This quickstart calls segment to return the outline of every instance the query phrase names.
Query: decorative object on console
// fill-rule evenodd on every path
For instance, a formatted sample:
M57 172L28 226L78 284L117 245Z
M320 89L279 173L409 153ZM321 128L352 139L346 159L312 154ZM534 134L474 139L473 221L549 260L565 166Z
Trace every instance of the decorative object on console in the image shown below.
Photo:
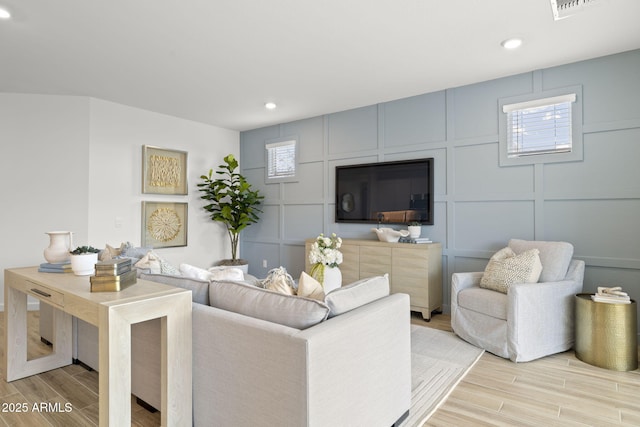
M618 304L630 304L631 300L629 296L626 292L623 292L621 287L606 287L598 286L596 294L591 296L592 300L596 302L600 302Z
M95 276L90 276L91 292L109 292L120 291L137 282L136 273L131 267L131 259L114 259L96 263L95 268Z
M308 255L311 266L310 275L322 284L325 295L332 290L338 288L342 285L342 276L338 266L343 260L343 256L339 249L342 244L342 239L338 237L334 232L330 237L326 237L321 233L312 245Z
M400 230L398 231L391 228L385 227L380 228L374 228L370 229L377 234L379 241L393 243L398 242L401 237L408 237L410 233L408 230Z
M49 246L44 251L44 258L50 263L52 264L69 263L69 253L72 247L72 232L68 231L53 231L45 233L45 234L49 235L50 241Z
M421 233L421 226L420 222L414 221L410 222L409 221L408 227L409 237L413 239L416 239L420 237Z
M143 145L142 150L142 171L142 192L146 194L188 195L187 176L187 152Z
M213 169L209 170L208 175L201 175L202 182L198 183L199 190L204 194L200 198L211 202L202 208L209 212L211 220L223 223L226 227L231 243L231 259L222 261L219 265L229 265L233 266L247 264L246 260L238 259L237 254L239 239L239 233L248 226L259 221L258 213L262 212L258 207L264 197L260 195L258 190L252 190L251 186L243 175L235 172L238 167L238 162L232 154L228 154L224 159L225 164L219 166L220 170L215 172L221 177L213 180Z
M151 202L142 201L142 245L157 248L187 246L187 219L188 203Z
M80 246L70 252L71 267L75 275L92 275L95 271L95 265L98 261L98 256L99 250L91 246Z
M99 261L108 261L115 258L121 257L126 246L125 242L121 244L119 248L115 248L106 243L105 247L106 248L102 250L99 255Z
M72 271L70 262L66 263L61 263L57 264L49 263L40 263L38 270L39 272L54 273L67 273Z

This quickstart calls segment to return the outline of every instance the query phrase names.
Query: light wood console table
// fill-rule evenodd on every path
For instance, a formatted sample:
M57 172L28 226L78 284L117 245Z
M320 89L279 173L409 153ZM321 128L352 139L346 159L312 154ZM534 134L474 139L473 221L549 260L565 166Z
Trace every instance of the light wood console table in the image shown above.
M161 319L161 358L162 394L161 416L163 426L184 426L192 424L192 376L191 291L143 280L119 292L90 292L89 276L76 276L69 273L39 273L36 267L5 269L4 295L5 347L5 377L8 382L71 364L72 360L72 315L98 327L99 333L99 412L100 426L122 426L131 424L131 324L157 318ZM56 308L53 319L53 350L51 354L37 359L27 360L27 294Z
M390 243L373 240L343 239L341 250L343 257L343 262L339 267L341 271L344 286L360 279L385 274L389 274L391 293L405 293L410 295L410 309L421 313L423 318L428 321L431 319L431 312L442 309L442 248L440 243L413 244L409 243ZM305 241L306 254L305 258L306 262L305 267L306 271L311 271L308 257L311 246L316 239L309 239Z

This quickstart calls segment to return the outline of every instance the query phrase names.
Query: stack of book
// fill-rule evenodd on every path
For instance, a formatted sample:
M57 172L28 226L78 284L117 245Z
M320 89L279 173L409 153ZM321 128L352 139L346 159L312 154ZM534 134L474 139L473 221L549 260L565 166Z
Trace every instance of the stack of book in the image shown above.
M421 238L401 237L399 240L400 243L408 243L417 244L434 243L428 238Z
M95 266L95 275L90 277L91 287L91 292L106 292L119 291L131 285L136 283L136 272L132 268L130 259L111 259L113 260L98 262Z
M627 293L623 292L621 287L598 287L596 294L591 296L592 300L596 302L612 303L617 304L630 304L631 300Z
M39 272L56 273L64 273L71 272L71 263L52 264L54 263L41 263L38 269Z

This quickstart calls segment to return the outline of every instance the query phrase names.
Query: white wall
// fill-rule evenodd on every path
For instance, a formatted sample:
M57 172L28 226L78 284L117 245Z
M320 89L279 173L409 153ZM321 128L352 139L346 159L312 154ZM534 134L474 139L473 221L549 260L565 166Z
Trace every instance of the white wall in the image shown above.
M2 202L0 229L3 243L0 249L0 269L36 265L44 261L43 250L48 244L47 230L73 230L75 245L89 244L101 248L108 244L116 246L127 240L139 246L141 239L141 200L188 202L188 247L157 249L158 254L174 264L185 262L206 268L216 261L229 256L228 238L223 228L206 217L196 186L199 176L218 166L227 153L239 154L239 136L237 132L100 100L81 97L0 93L0 194ZM189 196L142 195L141 190L142 146L146 144L188 152ZM4 306L4 275L0 279L0 306ZM116 228L116 218L120 219L121 226Z

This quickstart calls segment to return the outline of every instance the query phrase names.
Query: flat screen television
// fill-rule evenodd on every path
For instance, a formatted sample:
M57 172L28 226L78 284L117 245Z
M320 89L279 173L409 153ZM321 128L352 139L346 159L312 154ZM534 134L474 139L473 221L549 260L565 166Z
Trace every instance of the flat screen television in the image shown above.
M411 160L340 166L336 166L336 201L335 214L336 222L355 223L405 224L416 221L424 225L434 225L433 191L434 158L424 158Z

